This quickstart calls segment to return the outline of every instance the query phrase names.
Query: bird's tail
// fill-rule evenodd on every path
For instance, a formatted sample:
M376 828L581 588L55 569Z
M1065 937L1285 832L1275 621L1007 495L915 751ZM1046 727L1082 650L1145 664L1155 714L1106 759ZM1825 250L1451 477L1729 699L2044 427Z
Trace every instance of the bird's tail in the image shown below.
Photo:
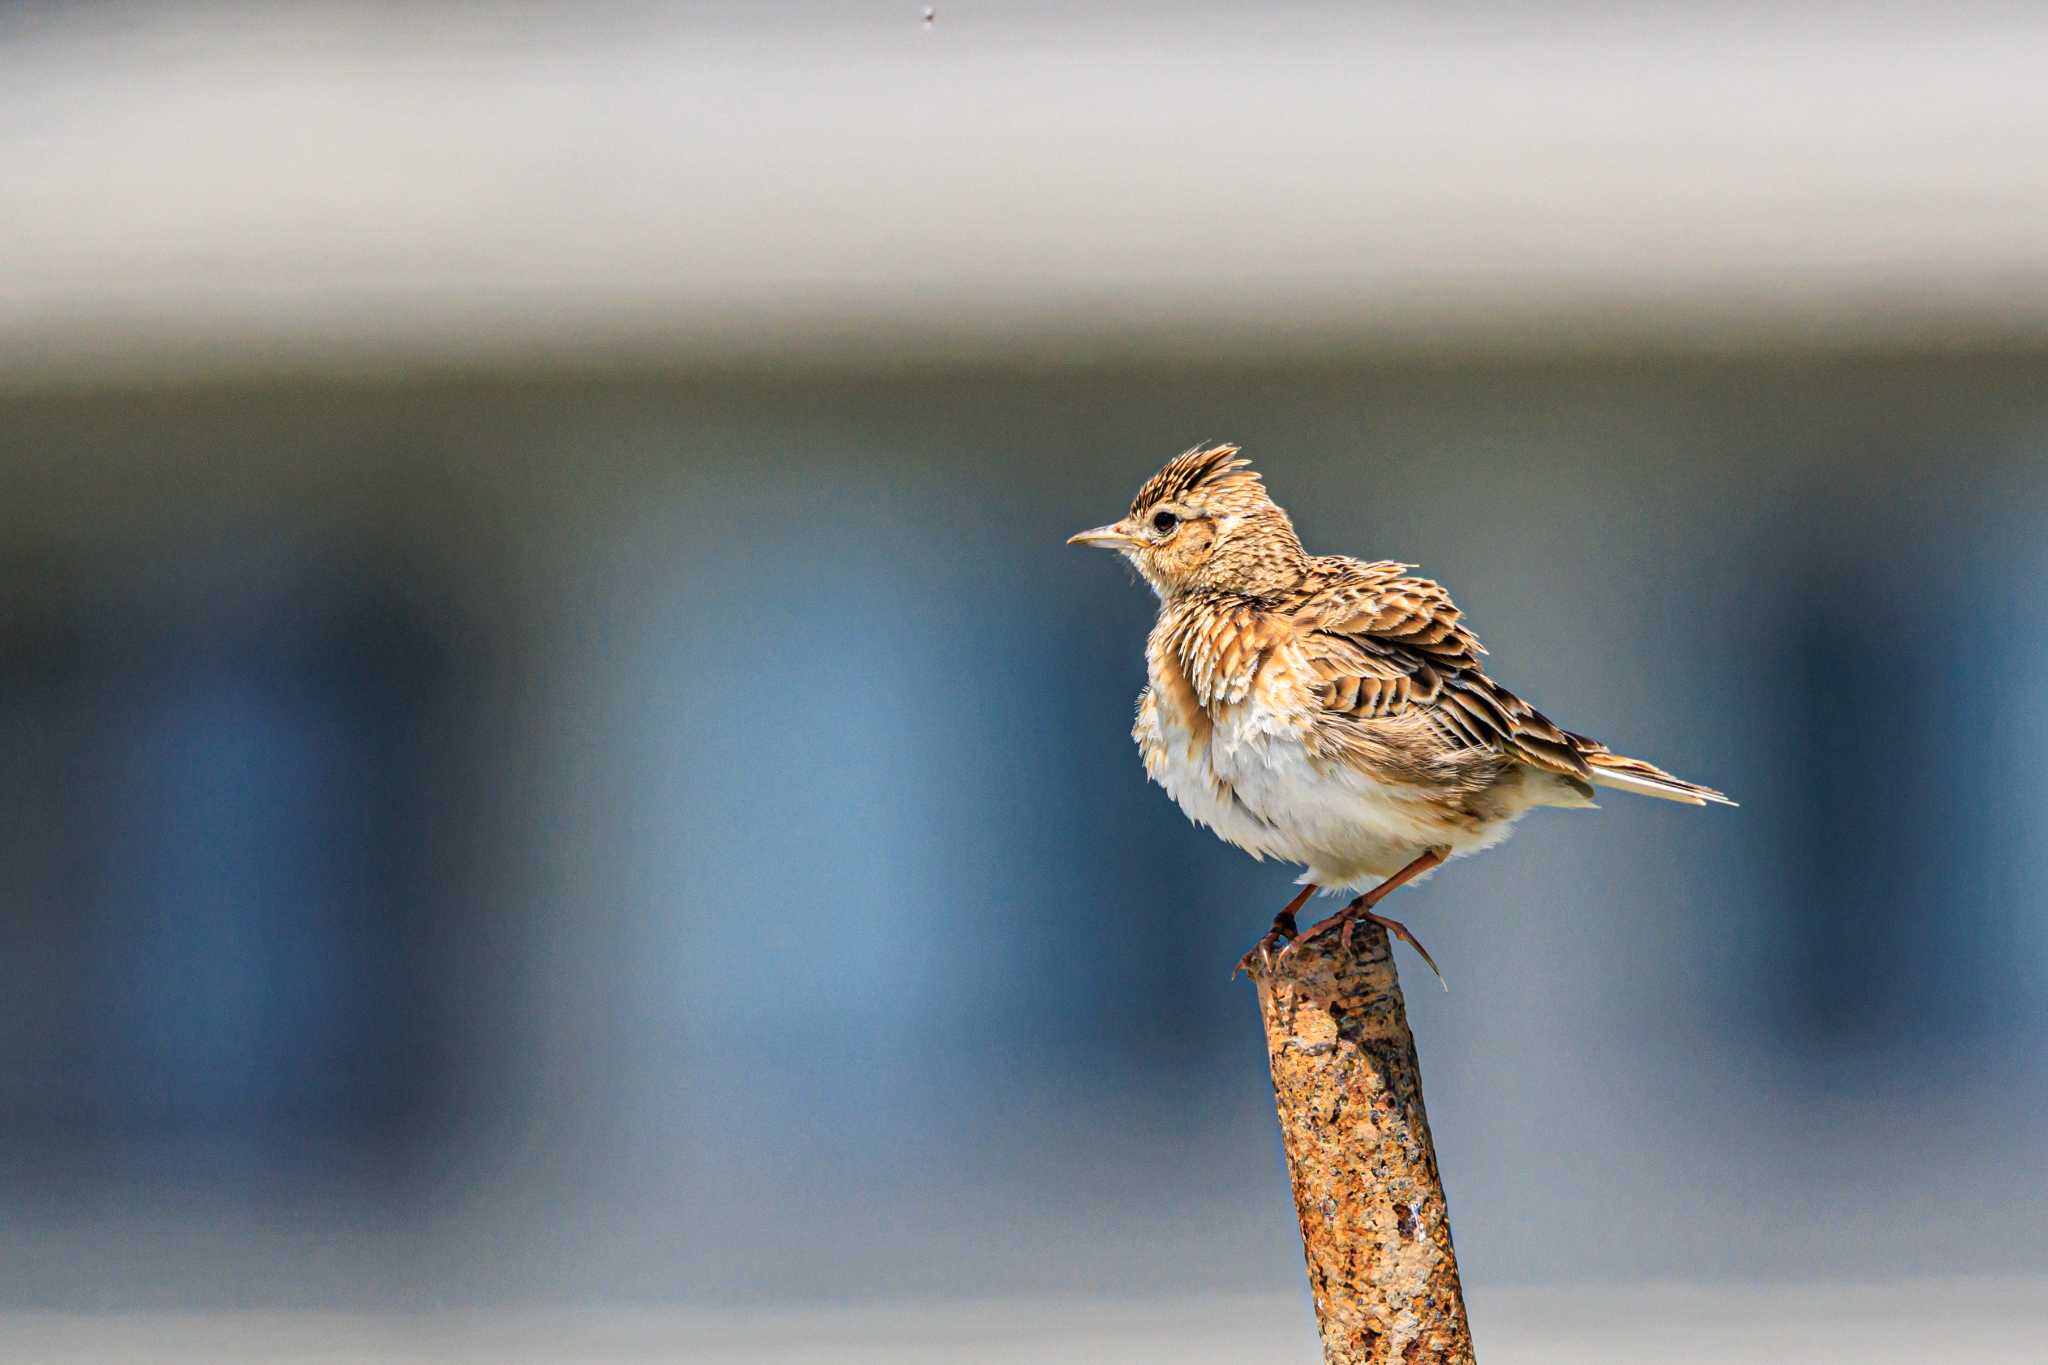
M1613 753L1603 744L1587 737L1565 732L1590 770L1590 780L1596 785L1661 799L1698 806L1711 803L1733 806L1738 804L1720 791L1682 779L1646 761Z

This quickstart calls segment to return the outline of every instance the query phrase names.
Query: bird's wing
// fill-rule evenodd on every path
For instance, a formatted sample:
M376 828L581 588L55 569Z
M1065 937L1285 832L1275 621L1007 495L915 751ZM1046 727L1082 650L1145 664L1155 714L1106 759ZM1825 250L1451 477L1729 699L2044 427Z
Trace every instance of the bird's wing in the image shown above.
M1405 721L1439 753L1486 750L1584 783L1593 776L1574 738L1483 672L1479 658L1485 652L1442 585L1406 574L1411 565L1388 562L1366 563L1335 556L1320 558L1289 613L1299 630L1299 652L1326 717L1356 721Z

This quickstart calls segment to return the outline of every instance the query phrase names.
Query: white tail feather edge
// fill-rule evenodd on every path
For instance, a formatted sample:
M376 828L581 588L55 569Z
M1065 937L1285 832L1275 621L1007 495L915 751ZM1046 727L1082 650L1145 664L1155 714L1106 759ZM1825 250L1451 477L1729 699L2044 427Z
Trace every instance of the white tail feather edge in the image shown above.
M1596 785L1660 799L1697 806L1712 803L1735 807L1740 803L1721 795L1603 768L1593 767L1590 780Z

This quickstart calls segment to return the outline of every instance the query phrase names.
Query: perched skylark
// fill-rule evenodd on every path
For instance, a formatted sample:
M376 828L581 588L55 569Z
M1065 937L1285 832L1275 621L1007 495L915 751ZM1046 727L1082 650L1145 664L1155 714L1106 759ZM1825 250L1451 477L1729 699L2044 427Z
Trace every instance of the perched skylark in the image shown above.
M1533 807L1586 807L1599 786L1695 805L1735 804L1723 795L1559 727L1483 672L1480 645L1441 585L1406 573L1410 565L1307 554L1289 520L1233 445L1190 449L1145 482L1123 520L1074 535L1068 543L1116 549L1138 569L1161 600L1147 646L1148 686L1140 693L1133 733L1149 775L1197 822L1257 857L1302 864L1301 889L1239 966L1339 925L1347 942L1357 917L1377 922L1436 964L1407 927L1372 910L1385 895L1455 857L1491 847ZM1294 915L1318 888L1362 890L1343 910L1300 935Z

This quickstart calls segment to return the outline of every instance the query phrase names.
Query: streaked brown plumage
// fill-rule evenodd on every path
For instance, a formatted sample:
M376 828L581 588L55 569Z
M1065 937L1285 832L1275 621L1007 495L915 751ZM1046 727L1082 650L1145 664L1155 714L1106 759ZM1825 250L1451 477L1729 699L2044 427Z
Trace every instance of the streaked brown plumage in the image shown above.
M1184 452L1146 482L1122 520L1071 538L1123 552L1161 597L1134 732L1148 771L1195 820L1251 853L1302 863L1309 886L1370 888L1317 930L1367 915L1421 947L1401 924L1370 913L1380 896L1447 859L1498 843L1518 816L1537 806L1585 806L1599 785L1690 804L1731 803L1721 794L1561 728L1485 673L1482 649L1443 587L1399 563L1310 555L1236 446L1223 445ZM1257 952L1294 936L1296 897Z

